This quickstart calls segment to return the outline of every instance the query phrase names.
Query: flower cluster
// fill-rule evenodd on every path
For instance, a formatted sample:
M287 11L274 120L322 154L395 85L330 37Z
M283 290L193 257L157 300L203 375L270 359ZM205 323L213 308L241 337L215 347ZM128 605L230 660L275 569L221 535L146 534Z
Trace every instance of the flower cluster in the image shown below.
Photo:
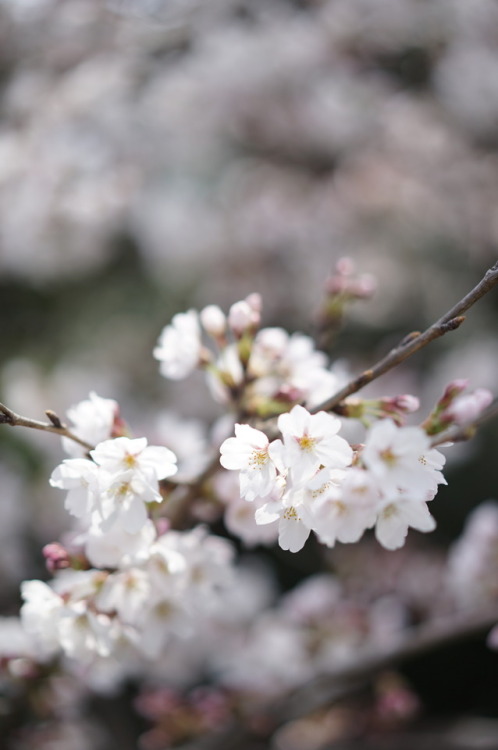
M261 300L258 294L251 294L245 299L232 304L227 316L217 305L209 305L199 312L192 309L174 316L171 323L164 328L153 354L160 363L160 371L163 376L173 380L185 378L198 367L205 369L209 388L214 399L222 403L236 402L244 412L262 415L286 411L295 403L304 403L308 406L316 405L344 383L344 375L339 368L329 369L326 355L316 349L313 340L308 336L298 333L290 335L282 328L276 327L259 329L261 316ZM209 339L210 347L203 345L203 334Z
M273 588L267 569L251 569L252 562L240 560L235 577L235 547L208 529L223 517L225 529L248 546L278 543L282 549L298 553L312 532L325 547L357 542L369 529L388 551L403 547L409 527L426 533L436 526L428 505L443 483L444 455L435 448L462 429L464 435L490 402L492 394L482 389L466 394L467 381L452 381L421 426L406 426L407 418L420 408L413 395L358 397L365 373L342 388L339 377L310 337L261 326L261 299L254 294L232 305L227 315L216 305L177 314L163 332L154 353L165 376L178 380L197 368L205 370L210 393L229 408L208 432L197 420L185 422L166 414L156 415L153 445L144 437L135 437L121 417L117 402L93 394L69 410L69 428L52 412L46 412L52 424L32 425L60 433L68 457L51 472L50 486L66 491L65 507L75 521L70 533L42 549L52 580L27 580L22 585L21 621L0 623L13 644L0 653L11 675L34 673L40 664L47 675L63 670L92 690L115 690L126 678L158 680L141 708L157 726L148 740L159 743L195 737L209 726L243 714L248 700L260 708L268 697L278 697L326 671L349 666L362 648L379 649L401 637L412 615L458 605L460 583L482 579L478 601L495 596L495 589L482 577L496 548L496 507L484 507L452 554L446 576L429 560L427 583L420 587L420 563L400 584L401 596L391 580L396 563L384 563L383 575L369 562L386 553L378 545L365 543L367 558L356 557L362 581L359 588L353 574L311 576L271 607ZM176 704L166 721L156 710L155 698ZM195 691L206 675L213 684L213 694ZM439 581L445 595L429 606ZM3 416L14 424L18 415L3 406ZM339 288L341 311L350 294ZM341 546L333 552L340 572ZM413 560L406 548L400 555ZM193 694L182 695L188 684Z
M161 503L163 499L159 490L159 481L176 474L176 456L166 447L148 446L146 438L131 439L126 437L119 437L98 444L90 453L92 460L82 458L67 459L53 471L50 481L51 485L69 491L64 505L70 513L108 531L117 523L128 533L139 532L147 520L147 503Z
M331 547L337 542L357 542L367 529L374 527L377 538L387 549L395 549L403 545L409 526L424 532L434 530L435 524L426 504L436 495L438 485L446 482L441 472L446 459L440 452L430 447L430 440L421 427L400 427L389 419L378 420L368 431L365 444L356 451L338 434L342 423L336 416L322 412L312 414L297 404L290 412L277 418L282 438L270 442L264 433L247 425L237 423L234 436L225 440L221 447L221 464L226 469L240 471L240 496L256 505L255 518L258 525L278 521L280 547L295 552L303 546L312 530L322 542Z
M215 593L229 582L233 547L225 540L211 536L201 527L185 532L168 531L158 536L150 520L143 529L139 540L124 536L100 539L100 545L90 544L88 549L89 557L102 566L109 565L115 569L63 570L58 572L50 585L36 580L24 582L22 586L23 605L21 614L26 632L30 635L39 655L47 659L61 652L86 665L111 656L123 662L123 669L136 658L136 652L148 658L158 658L172 637L190 638L196 633L199 625L212 609Z
M167 447L148 445L147 438L111 437L113 433L124 430L115 402L92 393L89 399L72 408L69 413L75 435L80 439L102 438L87 455L76 442L76 452L67 437L62 443L74 457L64 460L51 474L50 485L67 491L65 507L77 520L78 526L66 545L54 543L44 547L47 566L55 575L49 584L35 579L22 584L23 604L21 618L32 649L39 659L48 659L60 653L95 671L103 662L114 665L114 680L132 670L140 658L159 658L171 638L192 638L216 604L217 596L230 581L233 552L230 542L213 536L202 525L187 531L173 531L165 518L156 524L151 519L151 510L165 503L160 482L177 474L177 456Z

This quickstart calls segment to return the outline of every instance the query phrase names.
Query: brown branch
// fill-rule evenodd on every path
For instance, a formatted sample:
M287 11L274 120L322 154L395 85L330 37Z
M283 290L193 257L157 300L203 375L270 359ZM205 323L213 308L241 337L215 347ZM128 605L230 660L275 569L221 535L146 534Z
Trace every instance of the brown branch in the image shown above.
M46 412L50 422L42 422L21 416L17 414L6 406L0 403L0 424L6 424L13 427L20 426L55 433L62 437L66 437L76 442L82 446L88 451L93 449L94 446L81 439L73 433L63 424L55 413L51 411Z
M402 665L406 662L422 655L465 639L485 633L498 623L498 605L476 612L472 610L465 613L457 613L434 620L409 631L401 642L386 650L368 648L363 655L359 653L354 663L332 671L316 678L283 700L276 709L276 714L281 722L304 715L316 710L366 684L381 671Z
M219 457L219 449L212 457L204 470L196 477L191 480L180 482L174 480L174 478L160 481L160 485L166 489L170 488L177 489L181 488L185 491L179 495L173 494L170 496L166 505L167 516L173 528L184 528L190 519L189 515L192 502L199 498L205 484L220 468Z
M443 316L422 333L418 332L413 332L404 337L402 341L383 358L371 368L367 369L331 397L312 409L313 414L321 410L330 411L340 404L346 397L356 392L377 378L395 367L434 340L459 327L465 320L464 313L493 288L498 284L498 262L488 270L480 282L462 299Z

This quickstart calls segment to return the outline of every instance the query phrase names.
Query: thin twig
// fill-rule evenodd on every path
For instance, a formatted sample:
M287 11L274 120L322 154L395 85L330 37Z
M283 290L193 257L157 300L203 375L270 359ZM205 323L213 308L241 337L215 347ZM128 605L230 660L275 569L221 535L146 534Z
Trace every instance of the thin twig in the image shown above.
M381 360L371 368L364 371L335 394L310 411L314 413L323 410L328 411L332 410L337 406L348 396L356 392L377 378L390 370L424 347L430 342L459 327L465 320L463 314L494 287L498 284L498 261L486 273L480 282L461 300L436 322L423 332L413 332L404 337L398 346L393 349Z
M161 486L165 487L180 488L184 490L183 494L171 495L166 506L168 519L171 523L173 528L182 528L186 526L189 519L190 506L202 493L205 483L217 472L220 467L219 458L219 450L212 457L201 474L194 478L183 482L175 481L174 478L161 481Z
M69 438L84 447L87 451L92 450L94 446L83 440L70 431L59 419L55 413L51 411L47 413L51 422L42 422L21 416L17 414L5 405L0 403L0 424L7 424L13 427L20 426L58 434L60 436Z

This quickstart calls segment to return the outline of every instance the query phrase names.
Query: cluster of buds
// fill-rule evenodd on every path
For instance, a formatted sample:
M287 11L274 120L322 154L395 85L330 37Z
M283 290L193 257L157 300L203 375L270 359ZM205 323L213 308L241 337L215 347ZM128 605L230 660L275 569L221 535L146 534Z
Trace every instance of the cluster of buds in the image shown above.
M428 435L435 435L445 430L452 425L468 425L475 421L490 404L494 400L490 390L479 388L469 393L465 393L470 383L464 379L458 379L448 384L443 395L425 421L423 425Z
M183 379L197 368L205 369L209 390L216 401L234 406L240 415L265 417L287 411L296 403L303 403L308 406L316 405L343 384L344 376L337 370L330 369L326 355L316 349L313 340L308 336L298 333L290 335L281 327L261 328L261 301L259 295L251 294L246 299L234 303L226 316L218 306L210 305L199 312L193 310L175 315L170 325L164 327L153 355L160 363L160 373L172 380ZM203 339L208 336L212 346L205 346Z
M351 397L347 399L336 410L341 416L360 420L365 426L369 426L373 420L388 418L392 419L399 427L405 423L407 415L415 412L420 408L419 399L410 394L404 394L394 397L383 397L376 399L363 399L356 397Z
M334 273L325 281L325 299L317 317L317 323L320 335L325 347L329 345L342 322L345 313L350 304L354 301L368 299L375 293L376 283L374 277L368 274L357 275L354 262L350 257L344 257L337 262Z

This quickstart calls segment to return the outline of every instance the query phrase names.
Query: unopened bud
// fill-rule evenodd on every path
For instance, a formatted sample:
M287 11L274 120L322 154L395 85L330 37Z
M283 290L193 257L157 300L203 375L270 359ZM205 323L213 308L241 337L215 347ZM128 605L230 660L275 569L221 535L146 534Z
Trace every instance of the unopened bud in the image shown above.
M159 518L155 521L155 525L158 536L162 536L169 531L171 527L171 523L169 519L165 518Z
M67 568L71 566L71 559L69 553L60 543L54 542L55 543L50 543L44 546L42 552L45 558L47 569L51 572Z
M464 391L469 386L469 381L465 379L456 379L447 385L443 395L439 402L439 406L445 407L452 403L453 400Z
M262 309L262 298L260 294L255 292L247 296L245 300L252 310L256 313L261 313Z
M410 394L404 394L395 397L392 400L396 408L400 411L407 413L412 413L418 410L420 406L420 402L418 398Z
M464 424L475 421L480 415L490 404L493 400L493 396L489 390L480 388L473 392L456 398L449 408L444 413L442 417L445 421L449 420L459 424Z
M224 335L227 323L225 315L219 306L213 304L205 307L200 313L200 319L202 325L208 334L216 338Z
M253 310L246 300L235 302L230 308L228 316L228 323L231 329L236 336L240 337L247 331L259 325L260 316Z
M336 272L341 275L346 276L352 275L355 270L355 264L352 258L346 256L339 259L336 264Z
M351 286L351 292L356 298L363 299L371 297L376 292L377 284L375 277L369 274L365 274L357 279Z

